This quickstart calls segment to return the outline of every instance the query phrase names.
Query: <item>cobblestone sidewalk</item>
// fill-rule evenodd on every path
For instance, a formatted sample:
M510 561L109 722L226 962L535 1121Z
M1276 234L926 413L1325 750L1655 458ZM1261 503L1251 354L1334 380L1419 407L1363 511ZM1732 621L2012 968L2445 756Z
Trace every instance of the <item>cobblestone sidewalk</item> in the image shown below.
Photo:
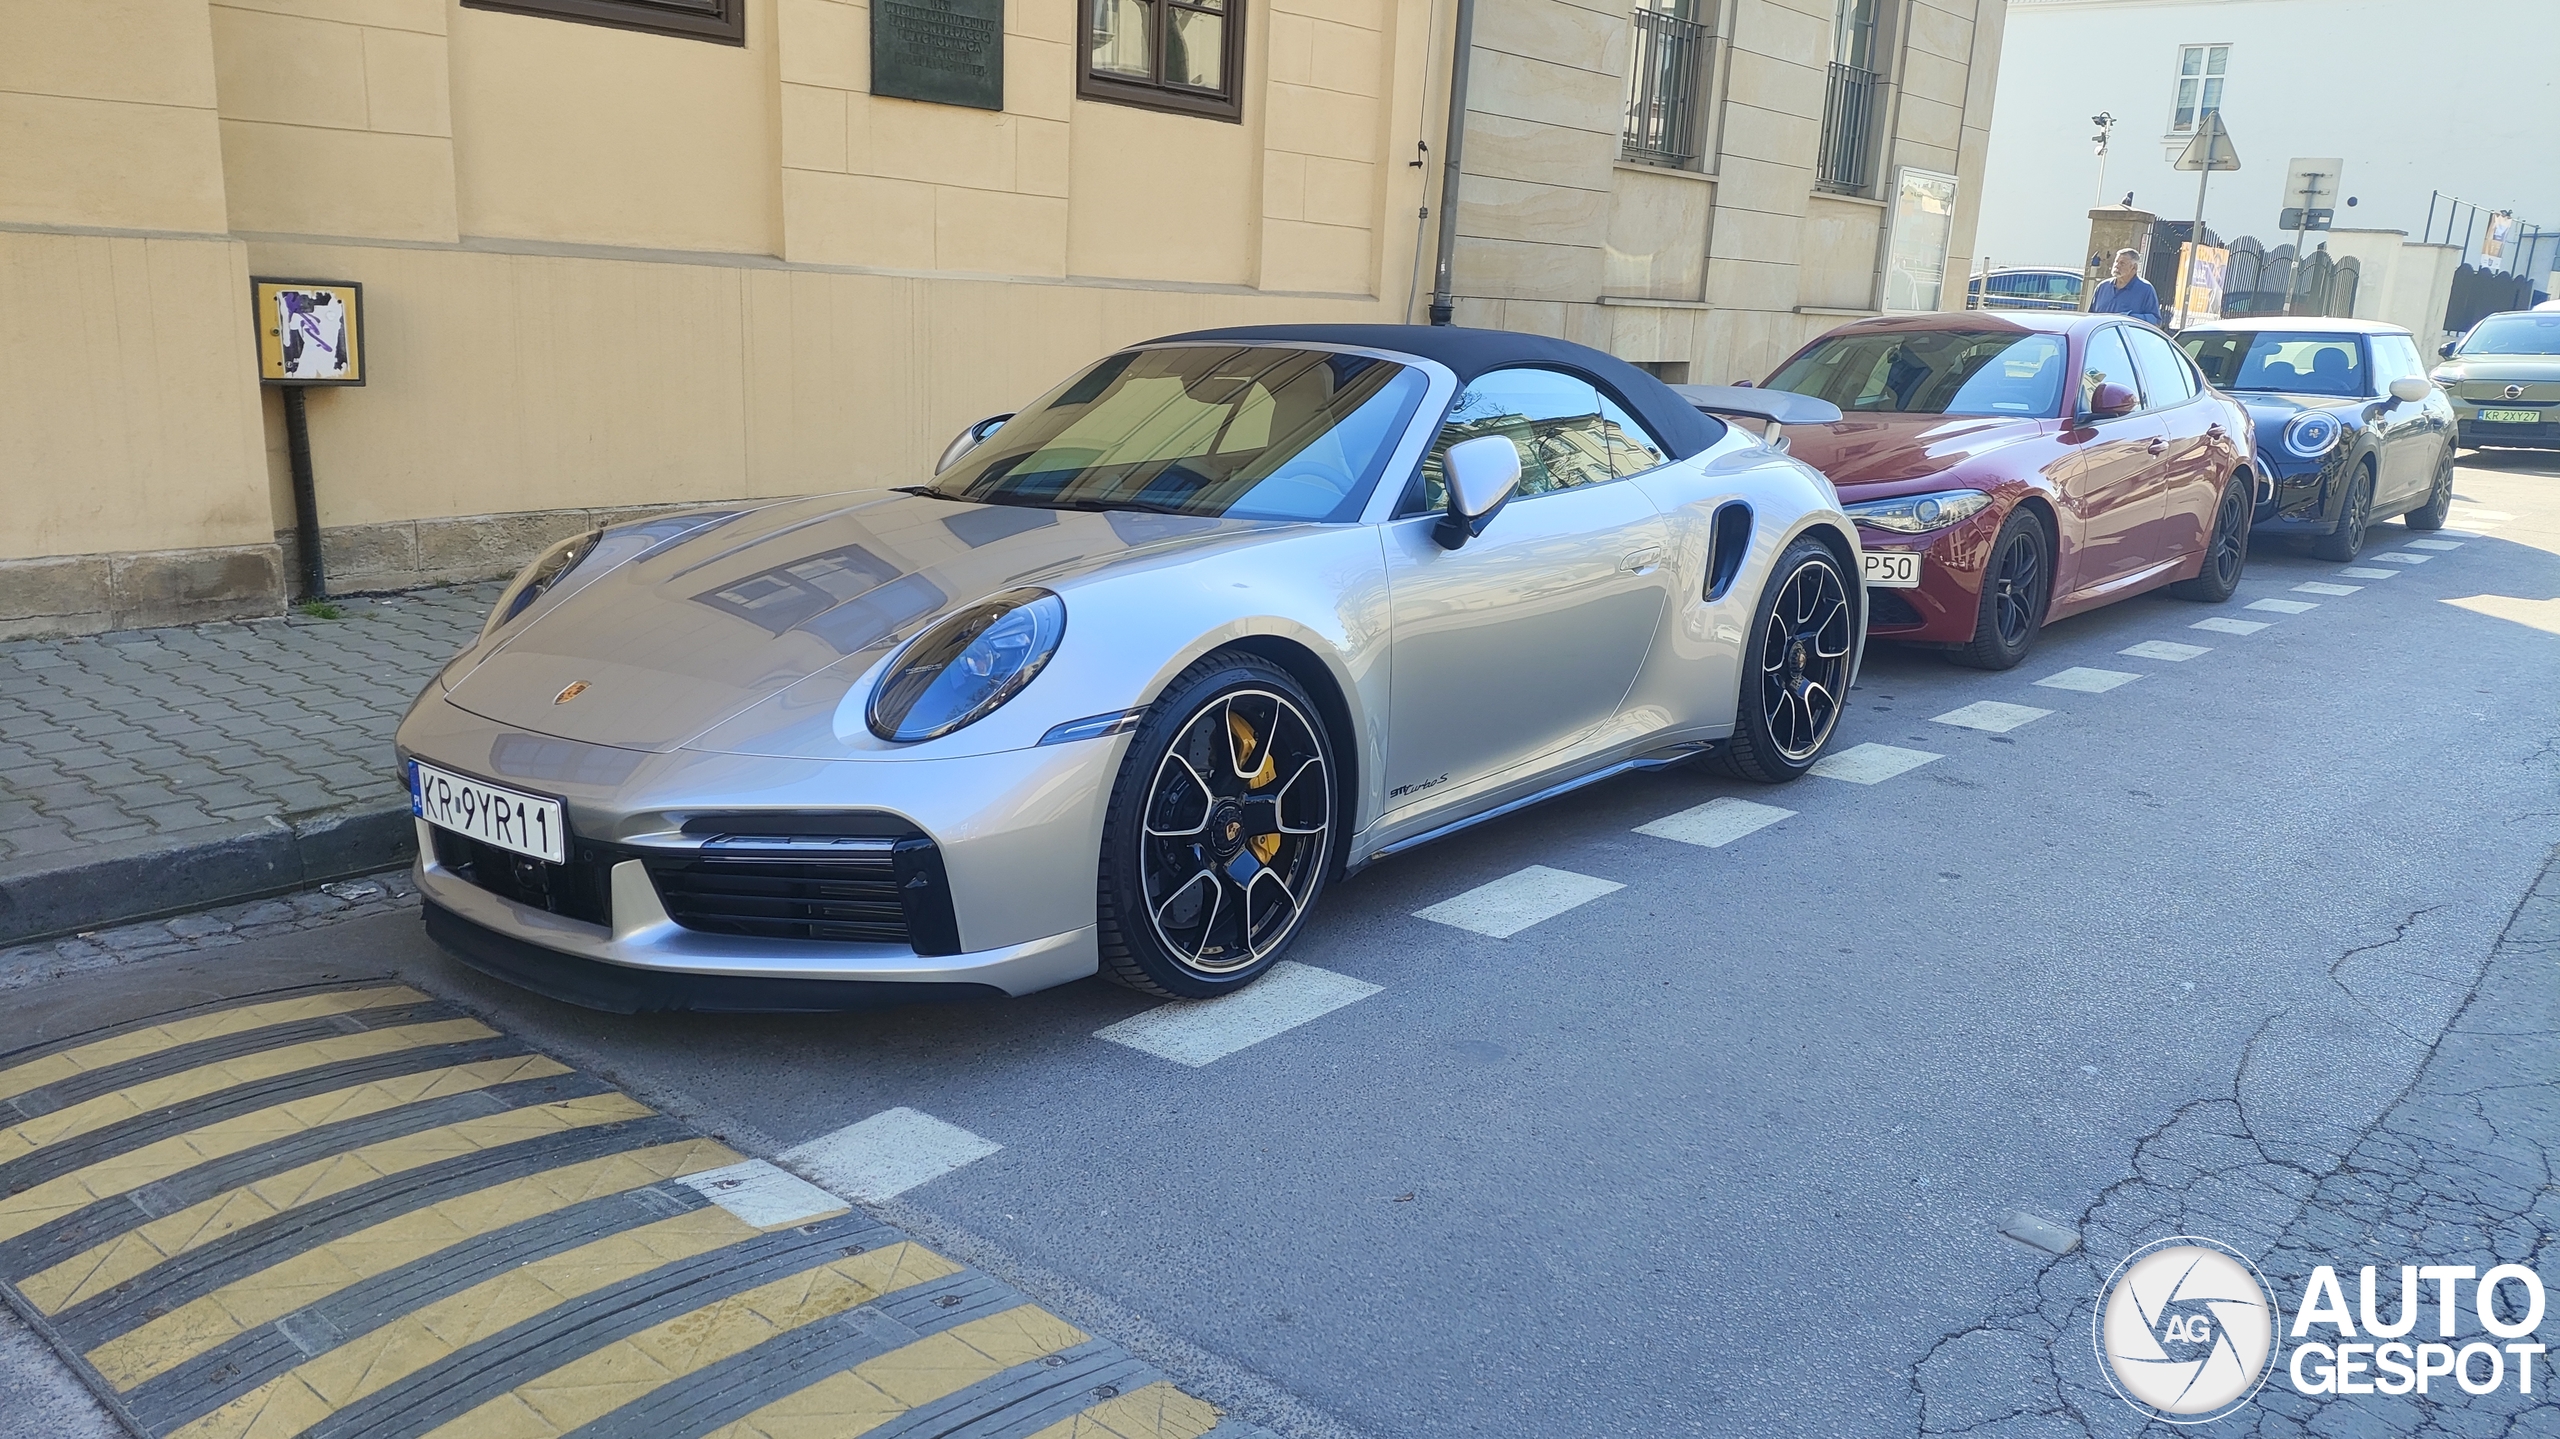
M0 644L0 944L266 894L400 863L411 844L405 801L388 746L397 718L429 675L463 644L485 616L497 585L476 585L336 602L342 618L289 617Z

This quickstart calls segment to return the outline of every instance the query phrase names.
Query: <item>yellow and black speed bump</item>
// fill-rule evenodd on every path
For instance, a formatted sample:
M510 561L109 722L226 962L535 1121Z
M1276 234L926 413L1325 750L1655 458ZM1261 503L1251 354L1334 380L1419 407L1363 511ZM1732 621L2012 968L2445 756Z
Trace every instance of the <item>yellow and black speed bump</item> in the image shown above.
M1254 1435L1129 1355L775 1167L752 1160L420 992L386 980L270 990L100 1027L0 1053L0 1278L9 1299L138 1434L192 1439L849 1439L1192 1439Z

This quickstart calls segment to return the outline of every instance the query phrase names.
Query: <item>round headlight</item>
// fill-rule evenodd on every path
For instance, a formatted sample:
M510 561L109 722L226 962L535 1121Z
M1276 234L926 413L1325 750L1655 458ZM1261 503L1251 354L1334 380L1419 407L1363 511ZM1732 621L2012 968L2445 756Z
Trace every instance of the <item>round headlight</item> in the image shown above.
M601 537L602 531L593 531L556 542L529 563L500 595L482 631L483 639L518 616L589 555Z
M913 743L946 735L992 713L1032 681L1054 653L1066 627L1063 601L1053 592L1028 587L991 597L951 615L910 641L892 662L868 704L867 725L882 740Z
M2288 423L2284 432L2284 446L2293 455L2302 458L2316 458L2327 453L2337 445L2343 434L2343 427L2334 415L2317 411L2307 411L2296 416Z

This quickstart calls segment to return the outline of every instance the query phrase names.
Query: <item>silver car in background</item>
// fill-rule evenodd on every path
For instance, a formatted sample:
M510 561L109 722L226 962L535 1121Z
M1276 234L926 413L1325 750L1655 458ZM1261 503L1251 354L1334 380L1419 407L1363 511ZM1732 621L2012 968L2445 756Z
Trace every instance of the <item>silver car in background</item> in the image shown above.
M2484 317L2458 341L2444 344L2432 380L2445 388L2453 403L2459 445L2467 448L2496 447L2560 449L2560 314L2538 307L2532 311L2501 312Z
M650 520L576 538L537 558L502 595L481 636L427 686L397 732L420 827L418 873L430 933L466 962L545 993L603 1009L816 1009L952 993L1026 993L1097 972L1161 996L1232 992L1276 963L1329 880L1463 826L1628 769L1704 759L1756 781L1788 780L1811 768L1839 720L1866 628L1856 535L1824 477L1696 401L1774 421L1820 419L1798 395L1673 390L1599 351L1533 336L1442 328L1310 326L1206 332L1139 345L1104 358L1021 412L969 426L930 484Z

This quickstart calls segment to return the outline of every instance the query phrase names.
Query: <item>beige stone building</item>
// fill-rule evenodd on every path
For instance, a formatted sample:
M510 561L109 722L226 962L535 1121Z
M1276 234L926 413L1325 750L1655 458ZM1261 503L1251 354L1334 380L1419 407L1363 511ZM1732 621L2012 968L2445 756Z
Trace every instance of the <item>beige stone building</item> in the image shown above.
M647 507L916 482L962 423L1020 404L1107 347L1183 327L1282 320L1405 320L1427 305L1455 4L1445 0L0 0L0 635L77 631L281 609L294 565L282 393L258 382L251 276L361 282L366 384L305 392L324 553L335 588L383 588L503 573L548 539ZM1479 0L1454 271L1460 321L1565 334L1695 379L1753 374L1837 317L1961 294L2002 0L1703 0L1641 15L1602 0ZM1954 177L1923 204L1897 178L1923 170Z

